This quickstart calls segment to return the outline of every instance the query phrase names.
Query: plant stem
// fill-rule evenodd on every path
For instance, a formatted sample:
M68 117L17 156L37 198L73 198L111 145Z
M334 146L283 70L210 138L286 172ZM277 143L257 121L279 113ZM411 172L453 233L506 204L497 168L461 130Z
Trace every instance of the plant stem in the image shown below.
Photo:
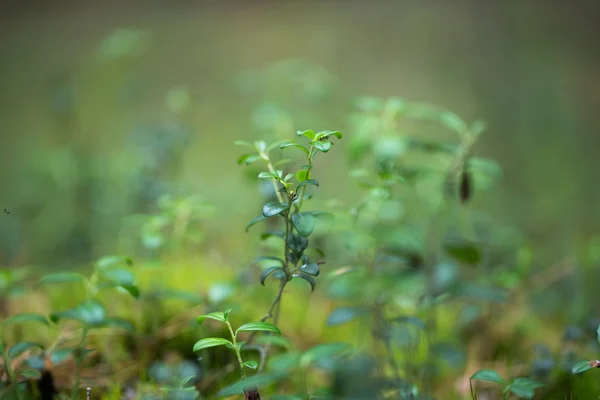
M279 202L283 204L284 200L280 193L278 188L277 185L278 180L274 178L271 181L276 195ZM270 173L277 175L277 174L268 156L265 153L263 158L266 158L267 162L267 167Z
M314 146L311 144L309 151L308 158L308 164L309 168L307 172L306 179L310 179L310 174L312 167L312 162ZM304 185L301 189L302 192L299 194L299 201L297 209L298 211L301 209L303 201L306 188Z
M82 334L81 340L78 347L78 353L76 357L76 363L75 376L73 385L72 389L71 398L72 400L76 400L78 397L78 393L80 384L81 376L81 371L83 362L85 355L84 354L88 331L88 327L84 326Z
M236 336L229 322L227 321L226 320L226 324L231 335L234 348L241 372L242 379L246 379L247 376L245 370L242 358L238 347L237 344Z
M5 366L5 369L11 381L14 386L14 391L18 400L24 400L23 395L20 390L15 372L12 368L6 347L5 347L4 343L0 338L0 351L2 354Z

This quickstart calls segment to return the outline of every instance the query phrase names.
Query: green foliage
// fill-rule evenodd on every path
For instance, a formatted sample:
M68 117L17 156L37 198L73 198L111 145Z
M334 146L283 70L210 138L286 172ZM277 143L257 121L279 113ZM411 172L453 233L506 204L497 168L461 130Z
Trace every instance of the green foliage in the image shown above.
M523 377L517 377L509 381L507 381L503 378L496 371L487 369L485 370L481 370L472 375L470 379L471 395L473 399L477 399L475 393L472 383L474 380L494 383L502 386L503 390L504 398L507 399L510 392L520 398L530 399L534 398L536 389L543 387L545 385L531 378Z

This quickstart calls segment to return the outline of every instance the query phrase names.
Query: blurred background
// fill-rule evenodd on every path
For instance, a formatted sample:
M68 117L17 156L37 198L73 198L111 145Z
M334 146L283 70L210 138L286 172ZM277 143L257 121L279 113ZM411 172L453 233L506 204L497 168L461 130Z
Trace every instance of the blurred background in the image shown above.
M550 322L564 323L578 306L593 298L595 281L576 274L582 262L593 271L599 250L600 193L595 155L599 148L600 66L600 4L596 1L458 1L440 0L410 1L144 1L119 2L33 1L3 1L0 10L0 204L7 211L0 216L0 263L6 267L33 265L48 270L80 267L106 254L126 254L150 261L160 253L164 239L158 233L170 217L147 219L165 192L187 199L176 207L197 207L201 229L185 234L194 243L178 254L178 263L204 262L197 280L210 281L226 273L237 274L256 252L243 227L260 211L262 189L246 169L235 164L242 151L233 141L284 138L304 129L337 129L348 135L348 115L357 96L398 97L451 109L465 120L483 119L490 126L477 144L475 154L495 159L502 169L502 177L492 189L478 193L473 207L506 226L517 229L535 251L534 263L541 269L568 258L575 267L567 292L577 304L569 309L562 293L554 295L555 307L545 307ZM331 153L320 161L320 199L339 198L350 204L361 195L349 182L344 140ZM586 303L586 312L598 306Z

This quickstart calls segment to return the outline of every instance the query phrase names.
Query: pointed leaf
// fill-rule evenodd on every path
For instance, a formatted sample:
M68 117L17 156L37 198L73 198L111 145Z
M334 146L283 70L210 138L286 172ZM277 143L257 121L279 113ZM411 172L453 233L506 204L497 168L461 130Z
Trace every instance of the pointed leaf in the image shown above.
M253 226L258 223L265 220L266 219L263 215L256 217L248 223L248 224L245 229L246 232Z
M294 274L293 277L297 277L303 279L309 283L311 287L311 292L314 291L314 290L316 286L316 282L314 278L309 275L308 275L301 273L297 273L299 274Z
M297 135L300 136L304 136L308 138L312 141L315 139L316 135L316 133L312 130L306 130L304 131L297 131Z
M225 345L223 346L233 347L233 344L229 341L225 339L221 338L204 338L206 339L202 339L195 343L193 347L193 351L195 352L203 349L213 347L220 346Z
M314 231L315 225L315 219L312 214L306 213L296 213L292 215L292 222L294 226L298 232L302 237L308 237Z
M205 319L211 319L216 320L221 322L225 322L226 320L223 312L213 312L208 314L207 314L197 317L196 321L198 324L202 324Z
M249 154L244 154L240 156L237 160L237 164L240 165L249 165L256 161L260 159L260 158L261 157L256 154L248 153Z
M289 205L287 204L276 202L268 202L263 206L262 213L265 218L269 218L275 216L288 209L289 209Z
M307 149L303 146L299 144L291 142L287 142L280 145L280 148L283 149L290 147L295 147L300 149L307 155L309 154L309 150Z
M319 150L324 153L328 152L330 149L332 145L332 143L328 141L314 141L316 142L312 142L312 145Z
M260 282L264 287L264 283L267 277L272 273L279 270L282 272L283 272L283 268L281 267L273 266L275 267L270 267L265 269L262 273L260 277Z
M600 364L597 360L593 360L589 361L585 360L584 361L580 361L574 364L572 368L572 373L574 374L578 374L586 371L590 369L598 367Z
M49 322L46 316L36 313L22 313L20 314L16 314L5 319L2 323L4 325L24 323L33 322L41 323L49 326Z
M309 185L313 185L317 187L319 187L319 182L313 179L305 179L307 180L302 180L299 184L296 189L296 191L298 191L303 187Z
M482 369L473 374L470 379L473 380L477 380L487 382L497 383L498 384L503 385L505 381L496 371L488 369Z
M267 331L276 333L281 334L280 330L274 325L270 323L264 322L254 322L248 323L243 325L236 330L236 336L238 332L261 331Z
M224 320L227 321L228 321L228 319L229 315L232 310L233 309L227 309L223 314Z
M300 267L300 270L305 273L314 276L318 276L320 272L320 270L318 264L314 263L307 263L309 264L305 264Z
M8 351L8 355L11 359L16 357L21 354L25 351L29 349L34 348L44 349L43 345L39 343L29 342L20 342L12 346Z
M253 360L249 361L243 362L243 365L253 370L256 370L258 366L258 362Z

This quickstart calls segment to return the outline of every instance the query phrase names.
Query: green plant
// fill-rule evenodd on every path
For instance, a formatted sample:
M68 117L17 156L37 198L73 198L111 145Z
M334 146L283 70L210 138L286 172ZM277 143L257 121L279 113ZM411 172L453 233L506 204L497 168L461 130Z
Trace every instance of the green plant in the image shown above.
M600 360L583 360L575 363L572 367L572 374L579 374L584 372L593 368L600 368ZM597 329L597 338L598 344L600 347L600 324Z
M503 387L503 399L509 399L512 393L519 398L532 399L535 395L536 389L543 387L544 384L527 377L517 377L507 381L494 370L485 369L478 371L472 375L469 382L472 399L477 399L476 394L472 384L473 380L498 384Z
M74 272L61 272L46 274L40 278L38 285L77 284L83 284L85 292L85 299L70 309L51 313L49 317L50 321L57 323L62 320L73 320L80 325L81 329L79 340L75 347L71 349L76 365L71 393L71 400L78 399L81 380L81 373L86 356L90 352L87 347L90 331L99 328L118 328L133 332L134 328L132 324L126 320L116 317L108 317L106 308L98 298L99 292L108 289L114 289L127 293L135 298L139 297L140 292L136 284L134 275L129 268L134 264L130 258L118 256L109 256L99 259L95 264L90 277Z

